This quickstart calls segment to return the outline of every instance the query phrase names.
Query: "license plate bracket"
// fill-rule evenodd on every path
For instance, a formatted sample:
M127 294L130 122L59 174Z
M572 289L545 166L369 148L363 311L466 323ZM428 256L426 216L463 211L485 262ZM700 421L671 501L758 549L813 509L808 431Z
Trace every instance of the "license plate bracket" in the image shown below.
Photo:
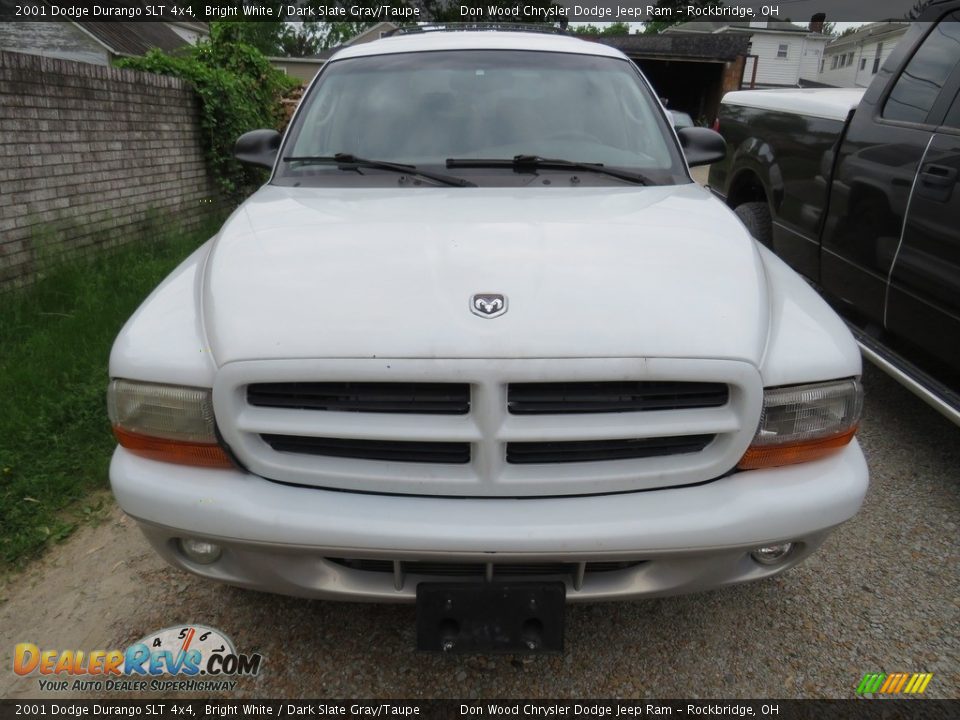
M533 654L562 652L564 636L565 583L557 582L425 582L418 584L416 610L417 649L422 651L456 653L500 653Z

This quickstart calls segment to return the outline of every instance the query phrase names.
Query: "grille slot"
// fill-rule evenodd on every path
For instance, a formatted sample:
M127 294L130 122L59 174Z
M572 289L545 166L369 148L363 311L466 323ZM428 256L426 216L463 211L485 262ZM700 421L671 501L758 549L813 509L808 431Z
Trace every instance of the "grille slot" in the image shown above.
M485 563L401 561L401 569L403 573L422 575L440 576L483 577L487 571ZM495 577L566 575L576 574L578 563L546 562L532 563L494 563L492 573ZM357 570L392 574L395 570L393 560L326 558L331 562ZM587 574L594 572L611 572L639 566L645 562L641 560L631 561L609 561L587 562L585 570Z
M434 442L349 439L268 434L262 434L261 438L276 451L283 452L357 459L420 463L464 464L469 462L471 457L470 444L465 442Z
M466 415L470 408L470 388L468 384L455 383L387 382L289 382L285 383L261 383L249 385L247 389L247 400L250 405L264 407L351 412Z
M516 415L602 413L718 407L726 404L729 396L728 385L721 383L701 382L628 381L595 382L512 383L508 387L508 411Z
M644 458L698 452L704 449L713 439L714 435L698 435L610 440L583 441L517 442L507 443L507 462L513 464L538 464L587 462Z

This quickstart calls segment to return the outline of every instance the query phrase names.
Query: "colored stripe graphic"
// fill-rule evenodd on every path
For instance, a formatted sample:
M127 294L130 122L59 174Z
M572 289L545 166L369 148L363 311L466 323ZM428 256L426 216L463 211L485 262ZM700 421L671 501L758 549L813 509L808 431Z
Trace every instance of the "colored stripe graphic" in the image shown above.
M933 676L933 673L923 673L918 676L924 679L914 688L913 692L919 694L925 691Z
M856 691L858 694L875 693L880 687L886 678L886 673L866 673Z
M903 687L906 683L909 677L909 673L901 673L897 683L895 685L890 692L895 693L900 693Z
M881 687L879 691L881 693L887 693L891 692L893 687L899 679L900 675L899 673L892 673L887 676L886 680Z
M933 673L893 673L889 674L883 673L867 673L863 677L856 690L856 694L870 694L874 693L893 694L903 693L908 694L922 694L933 677Z
M860 683L855 692L858 694L862 694L868 692L868 689L872 682L874 674L870 673L866 673L863 677Z

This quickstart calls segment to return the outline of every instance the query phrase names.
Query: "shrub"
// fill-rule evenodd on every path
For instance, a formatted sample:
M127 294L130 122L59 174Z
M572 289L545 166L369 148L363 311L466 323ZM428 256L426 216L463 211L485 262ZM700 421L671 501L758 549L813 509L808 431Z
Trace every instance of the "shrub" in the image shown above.
M252 46L231 41L225 32L213 22L210 39L171 56L155 48L142 57L122 59L116 63L120 67L180 77L189 82L199 97L201 113L200 120L203 141L209 168L225 197L235 201L240 200L263 181L263 171L244 166L233 158L232 151L236 139L246 131L259 128L283 126L284 114L279 98L298 82L271 66L267 58Z

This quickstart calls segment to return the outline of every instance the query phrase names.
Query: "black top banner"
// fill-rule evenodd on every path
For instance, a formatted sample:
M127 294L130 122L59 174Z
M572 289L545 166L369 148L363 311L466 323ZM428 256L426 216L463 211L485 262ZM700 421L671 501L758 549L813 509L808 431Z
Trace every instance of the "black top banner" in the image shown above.
M108 718L149 717L153 720L170 720L216 718L357 718L385 720L456 720L460 718L519 718L551 720L631 720L650 717L711 718L768 718L772 720L952 720L960 715L960 701L956 700L668 700L374 700L313 699L307 700L221 700L217 699L167 700L44 700L0 701L0 720L23 720L27 718Z
M789 31L788 27L775 25L783 22L806 27L814 17L821 15L829 22L861 22L933 19L950 4L950 0L712 0L657 0L650 2L622 0L290 0L283 2L268 0L214 0L210 2L150 2L146 0L55 1L19 0L0 0L0 20L17 22L58 21L147 22L163 21L202 22L226 20L268 21L285 20L290 22L323 21L418 23L486 22L558 24L624 22L772 23L767 29Z

